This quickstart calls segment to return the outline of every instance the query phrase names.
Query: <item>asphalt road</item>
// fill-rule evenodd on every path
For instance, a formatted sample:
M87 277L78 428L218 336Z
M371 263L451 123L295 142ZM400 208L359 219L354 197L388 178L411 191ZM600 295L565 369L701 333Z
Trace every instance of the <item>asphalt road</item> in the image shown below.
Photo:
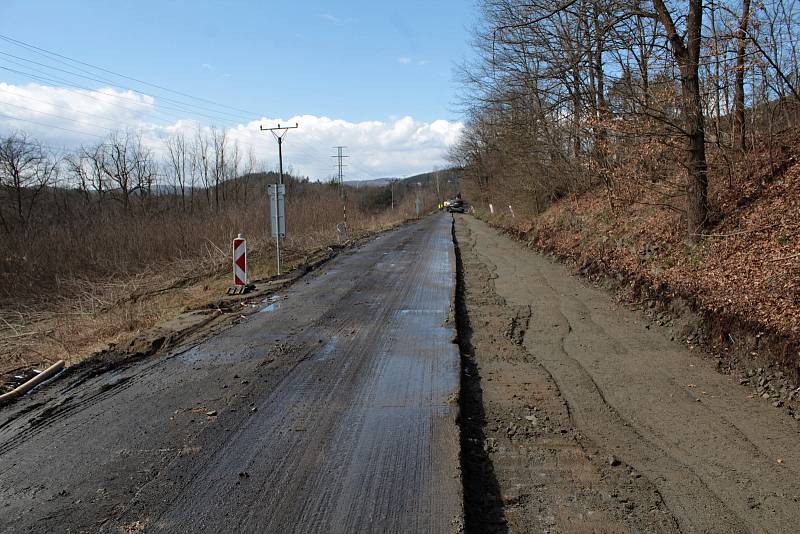
M0 412L0 532L455 532L461 528L463 512L459 465L458 412L459 360L452 315L455 277L450 217L442 213L384 235L353 251L345 252L236 325L184 352L151 358L103 373L78 373Z

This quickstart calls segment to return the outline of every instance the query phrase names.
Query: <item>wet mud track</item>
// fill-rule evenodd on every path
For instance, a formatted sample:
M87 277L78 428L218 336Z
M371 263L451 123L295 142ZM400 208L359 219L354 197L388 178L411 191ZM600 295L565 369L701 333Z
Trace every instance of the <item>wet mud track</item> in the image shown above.
M464 446L473 458L464 464L467 530L489 532L760 532L791 533L800 529L800 427L796 421L715 369L712 361L669 340L665 333L647 328L639 313L618 305L609 294L570 275L564 267L526 249L470 216L456 216L456 234L462 267L464 324L465 369L475 376L462 384L462 396L480 401L479 411L464 405L465 434L482 443ZM488 496L475 490L475 485L492 490ZM470 505L482 510L474 515Z
M460 363L453 314L455 267L450 217L442 214L393 231L329 262L237 325L185 352L147 360L76 383L66 380L0 413L0 532L459 532L463 524L457 417Z

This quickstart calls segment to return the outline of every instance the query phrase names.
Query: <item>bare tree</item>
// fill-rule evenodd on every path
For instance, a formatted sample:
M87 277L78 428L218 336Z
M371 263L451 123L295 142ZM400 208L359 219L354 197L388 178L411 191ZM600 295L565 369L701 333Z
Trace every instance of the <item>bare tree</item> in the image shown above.
M256 171L258 164L254 151L250 146L247 152L245 163L245 167L243 170L241 178L243 190L243 203L244 207L247 207L249 196L250 184L252 176Z
M225 192L221 187L224 183L226 179L227 164L226 159L227 139L226 130L213 127L211 129L211 138L213 145L214 164L212 169L214 181L214 191L215 209L218 213L220 209L220 192L222 191L223 197L223 201Z
M210 150L210 142L207 134L202 127L198 126L192 146L192 167L194 171L198 176L206 197L206 207L211 208L211 184L212 166Z
M190 170L190 161L189 148L184 134L179 132L168 138L165 142L167 150L168 175L173 179L177 186L181 200L181 207L182 211L186 211L186 197L187 177Z
M120 201L125 211L130 211L132 200L136 195L143 200L142 205L146 210L152 194L152 189L157 176L157 165L151 150L144 146L140 135L130 130L112 132L108 138L100 147L100 152L93 157L97 164L102 165L103 176L97 183L107 182L113 189L114 198Z
M737 33L737 43L735 77L734 112L734 125L736 146L741 150L745 150L746 142L745 101L745 78L747 43L748 45L747 35L750 18L751 4L750 0L743 0L742 5L742 12Z
M238 141L234 140L229 151L229 153L226 164L226 182L233 184L234 200L234 204L239 206L239 201L241 186L241 182L239 173L242 161Z
M6 232L11 231L11 220L21 227L27 227L30 223L33 211L39 197L43 190L54 182L57 176L58 168L58 163L57 159L49 155L41 144L29 138L26 134L17 132L12 134L5 138L0 140L0 189L5 189L9 191L13 200L14 212L13 216L5 216L0 208L0 222Z
M707 221L709 212L708 197L708 171L705 148L705 131L699 71L700 54L702 45L703 0L688 0L689 8L685 20L685 37L679 34L671 12L662 0L653 0L654 8L661 23L665 28L672 52L679 67L682 98L681 104L685 122L684 131L687 141L687 157L685 162L688 172L687 203L687 212L688 233L691 239L696 239L701 233Z

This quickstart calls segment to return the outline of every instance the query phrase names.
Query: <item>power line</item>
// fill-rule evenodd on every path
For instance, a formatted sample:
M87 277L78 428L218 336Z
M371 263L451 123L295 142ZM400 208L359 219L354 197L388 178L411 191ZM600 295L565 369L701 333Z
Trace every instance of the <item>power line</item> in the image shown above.
M219 114L213 115L192 109L190 107L195 107L199 109L206 109L198 106L159 96L160 99L170 103L174 106L185 106L183 107L175 107L161 106L168 109L172 109L187 114L193 114L202 116L214 120L229 121L233 119L242 120L251 120L249 117L246 119L242 116L234 115L223 112L211 112ZM8 56L49 69L75 76L99 83L103 84L107 84L114 88L120 89L146 97L153 98L153 95L141 92L129 87L122 86L114 83L112 81L83 75L23 58L0 52L0 55ZM16 65L38 72L47 76L52 76L52 74L8 58L6 56L3 60ZM53 78L59 82L75 86L73 82ZM97 90L81 87L87 90L95 91ZM133 100L129 98L126 100Z
M0 116L2 116L12 120L25 122L32 124L49 128L53 128L82 135L103 139L104 137L98 135L71 129L48 124L38 122L13 116L2 112L0 112Z
M73 70L64 69L5 52L1 52L4 61L46 75L42 76L0 65L0 68L39 82L75 88L89 93L82 96L128 111L135 111L162 117L182 119L186 118L184 114L193 114L213 120L230 120L234 118L249 122L260 115L256 112L224 104L176 90L154 83L117 72L15 39L6 35L0 34L0 39ZM156 95L161 100L173 103L177 108L159 103L157 108L148 106L146 102L129 96L102 92L61 78L55 77L50 73L31 66L35 65L54 71L104 84L148 97L154 96L132 88L121 85L112 80L98 76L95 72L76 66L80 65L121 78L194 100L242 113L252 114L252 117L221 111L179 100ZM324 158L319 151L301 140L297 140L300 145L311 151L313 155L303 151L297 151L311 160ZM355 164L352 167L373 178L379 178L367 169ZM100 118L100 116L73 109L60 107L71 111ZM110 98L125 102L134 107L107 101ZM256 146L243 141L238 141L244 146L257 150ZM197 111L198 109L217 114L211 115ZM66 128L58 128L67 131L82 133ZM99 128L109 129L103 126L92 125ZM95 94L101 95L106 98L97 98ZM85 73L79 75L75 70ZM19 63L14 58L26 63ZM75 122L79 121L60 117Z
M39 76L7 67L0 66L4 69L29 78L47 83L61 84L94 93L98 91L70 81L53 77L50 73L20 63L7 57L16 58L29 63L100 83L106 83L121 89L150 97L151 95L118 84L111 80L95 77L94 73L75 66L67 61L81 65L176 94L233 110L258 115L254 112L222 104L168 88L164 86L129 76L35 46L1 34L0 38L46 58L94 76L87 76L11 54L0 52L6 56L5 61L44 74L49 77ZM186 117L175 113L170 113L161 110L171 110L186 114L193 114L214 120L228 120L235 118L248 122L254 119L252 117L214 111L202 106L160 96L162 100L174 103L179 106L186 106L227 115L227 117L212 115L183 107L172 107L158 103L158 108L140 109L147 105L140 100L117 94L99 93L105 96L128 102L138 107L135 111L143 111L147 115L151 114L182 119ZM313 152L313 156L301 151L300 153L312 159L324 157L314 148L298 139L300 145ZM367 176L377 179L378 177L368 170L358 165L351 165ZM104 99L97 98L92 95L83 95L113 106ZM135 109L117 104L117 106L130 111ZM242 143L254 148L251 144Z
M81 123L78 119L71 118L43 111L33 109L25 106L21 106L16 104L12 104L7 102L0 102L0 105L8 105L17 108L22 109L36 113L46 115L65 120L72 122ZM85 122L85 124L91 127L101 128L110 132L114 131L114 129L105 127L103 126Z
M245 113L249 115L259 116L259 113L249 110L238 108L176 90L157 84L123 74L86 62L69 57L10 37L0 33L0 39L1 39L32 51L41 55L47 54L47 55L81 65L116 76L152 87L178 95L214 105L218 107L225 108ZM63 61L58 61L63 64Z
M185 118L185 115L179 115L175 113L170 113L153 108L141 109L147 105L144 102L113 93L104 93L97 90L75 84L68 81L56 78L44 77L10 68L6 66L0 65L0 69L7 70L31 79L53 84L62 84L54 87L69 87L90 93L92 94L83 93L82 96L116 107L130 111L145 111L145 115L152 114L159 114L172 120L174 118ZM104 99L98 98L94 94L102 95L108 97L129 102L138 106L138 109L120 104L115 104ZM159 106L165 109L175 109L168 106Z
M38 113L51 116L72 122L84 124L88 126L104 129L112 133L115 129L110 128L89 122L81 122L76 119L38 110L28 107L0 101L0 105L8 105L35 113ZM33 121L6 113L2 115L13 120L28 122L34 124L58 129L75 133L79 133L102 139L103 136L55 126ZM235 142L245 147L258 150L253 144L240 140L235 140ZM54 107L67 111L80 111L60 106L54 105ZM302 153L308 157L308 154Z
M104 84L148 97L152 97L152 95L127 86L120 85L112 80L76 73L72 71L49 65L26 58L0 51L0 55L6 56L21 61L77 77ZM180 106L187 106L189 109L182 110L188 113L195 112L190 108L195 108L217 114L222 118L227 115L228 119L233 118L240 120L246 116L238 114L234 114L205 107L162 96L157 96L162 100ZM6 60L18 65L20 64L6 58Z
M58 108L88 116L97 118L101 120L112 121L116 120L102 115L91 113L76 109L57 105L51 101L36 98L26 95L21 95L15 92L0 88L0 92L1 92L16 96L25 100L42 103ZM7 103L1 101L0 104Z
M73 83L65 79L39 76L0 65L0 68L26 77L30 79L42 81L46 83L58 84L87 92L80 95L104 104L128 111L137 111L142 112L146 115L159 115L170 120L187 118L177 113L164 111L162 109L174 110L186 113L186 110L175 108L169 106L159 105L158 109L146 107L145 103L140 100L123 95L100 92L95 89ZM106 98L99 98L94 95L101 95L126 102L133 105L134 107L120 103L109 102ZM236 141L254 150L259 150L254 145L245 141ZM319 155L313 156L303 151L297 151L311 160L319 158ZM63 109L72 111L72 109L61 106L54 106ZM40 72L43 72L37 69L31 69ZM309 148L305 143L300 143ZM213 119L214 117L203 115ZM7 59L3 61L12 61Z

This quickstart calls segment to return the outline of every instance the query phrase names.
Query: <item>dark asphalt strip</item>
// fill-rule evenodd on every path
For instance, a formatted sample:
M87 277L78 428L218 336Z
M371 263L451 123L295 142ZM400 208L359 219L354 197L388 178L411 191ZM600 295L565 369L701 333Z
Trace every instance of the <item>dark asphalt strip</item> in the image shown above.
M51 406L32 409L0 430L0 531L5 532L409 532L458 532L463 514L458 458L457 406L459 361L450 318L454 288L454 260L450 218L439 214L384 235L354 251L344 253L287 290L283 300L189 350L156 360L150 358L90 379L66 393Z

